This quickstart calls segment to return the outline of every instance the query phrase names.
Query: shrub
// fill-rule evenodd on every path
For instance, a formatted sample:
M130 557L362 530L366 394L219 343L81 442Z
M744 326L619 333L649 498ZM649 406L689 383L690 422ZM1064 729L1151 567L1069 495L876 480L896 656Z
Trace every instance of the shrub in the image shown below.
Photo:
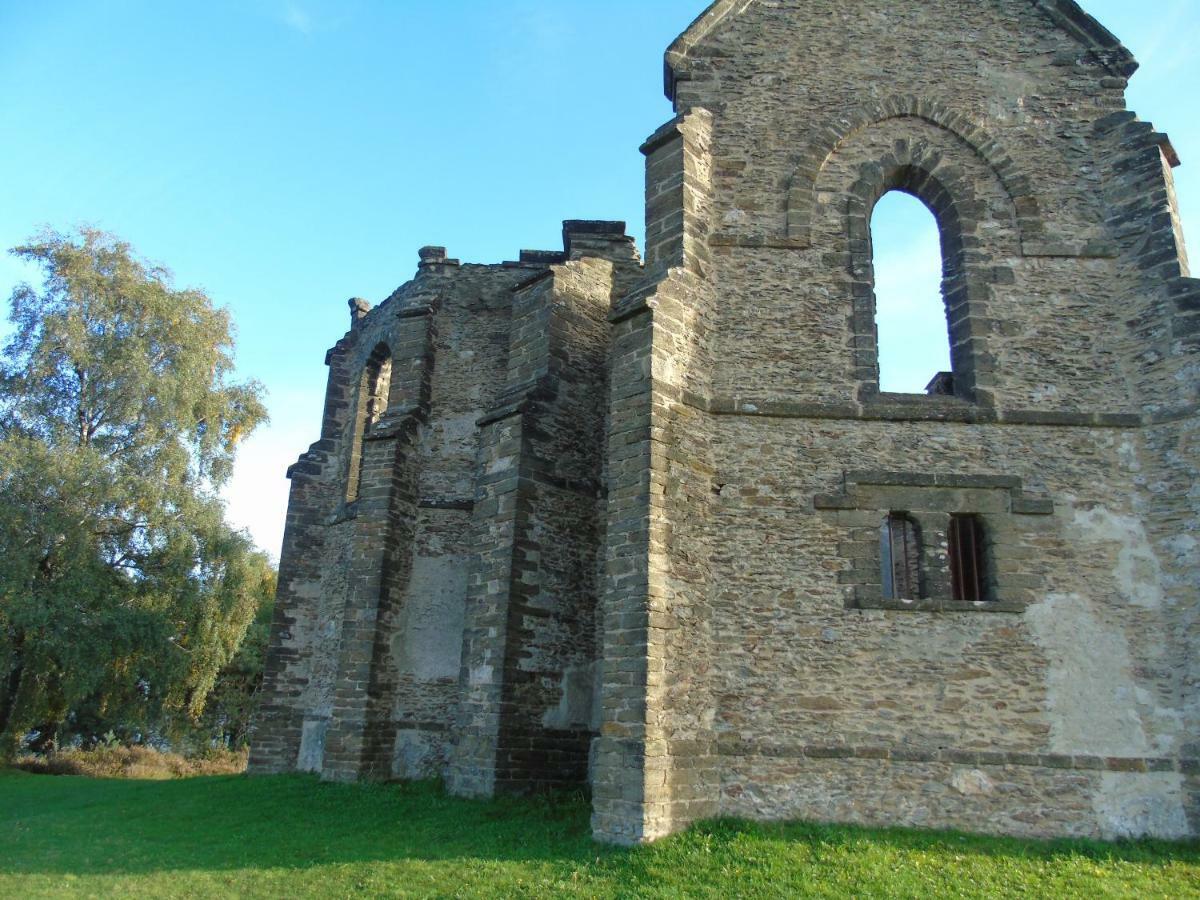
M97 778L145 779L158 780L203 776L239 774L245 771L247 760L247 751L210 750L193 757L164 752L145 747L99 747L93 750L70 750L42 756L25 755L18 758L14 767L34 774L79 776Z

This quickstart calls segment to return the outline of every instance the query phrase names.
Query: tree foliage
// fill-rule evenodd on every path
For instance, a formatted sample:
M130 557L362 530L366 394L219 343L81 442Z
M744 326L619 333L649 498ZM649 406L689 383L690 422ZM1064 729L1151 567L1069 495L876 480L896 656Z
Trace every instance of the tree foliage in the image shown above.
M235 655L220 672L209 695L203 716L198 725L198 731L209 744L236 750L248 746L251 726L262 699L261 692L273 613L274 578L269 590Z
M97 727L143 728L197 719L219 672L229 663L273 585L271 567L245 536L227 526L218 491L229 477L237 444L266 418L257 383L234 383L230 318L198 290L174 290L167 271L137 259L128 245L103 232L82 228L76 236L47 232L11 252L42 268L43 286L19 285L12 294L10 318L15 327L0 370L0 737L8 753L31 728L46 736L62 729L87 737Z

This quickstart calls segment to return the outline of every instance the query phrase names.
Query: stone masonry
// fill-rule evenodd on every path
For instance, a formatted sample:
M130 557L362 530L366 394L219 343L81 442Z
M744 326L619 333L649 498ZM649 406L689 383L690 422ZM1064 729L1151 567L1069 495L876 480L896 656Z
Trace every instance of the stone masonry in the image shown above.
M251 751L252 772L312 771L333 780L442 778L454 793L476 796L590 786L597 839L628 844L652 840L714 815L942 827L1035 836L1200 835L1200 282L1189 277L1170 172L1179 162L1167 138L1124 108L1132 55L1072 0L719 0L667 50L665 87L678 115L646 141L646 245L642 259L621 222L566 221L562 252L528 251L503 265L462 265L437 247L422 249L417 276L376 307L351 300L351 330L334 346L320 440L295 463L262 712ZM890 190L923 200L940 224L951 371L920 396L880 392L871 229L873 205ZM962 596L963 549L950 536L967 516L979 532L980 595ZM891 521L912 530L911 589L898 596L889 570Z

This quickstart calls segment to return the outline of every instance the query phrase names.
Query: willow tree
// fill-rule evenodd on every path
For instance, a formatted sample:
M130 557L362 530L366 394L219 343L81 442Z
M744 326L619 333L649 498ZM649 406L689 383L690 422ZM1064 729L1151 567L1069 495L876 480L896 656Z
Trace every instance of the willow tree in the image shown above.
M258 383L234 383L230 319L201 291L175 289L166 270L138 259L127 244L104 232L83 228L76 234L43 233L11 253L40 267L45 279L40 286L18 285L11 297L12 332L0 371L0 740L9 755L23 737L110 727L132 729L197 718L219 669L231 659L271 583L270 567L246 537L226 524L218 491L228 479L238 443L266 418Z

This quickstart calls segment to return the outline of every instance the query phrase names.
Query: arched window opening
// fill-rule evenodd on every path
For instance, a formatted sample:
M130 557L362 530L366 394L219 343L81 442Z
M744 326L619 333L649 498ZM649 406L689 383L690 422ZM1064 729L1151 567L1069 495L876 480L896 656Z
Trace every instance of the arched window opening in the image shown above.
M390 388L391 366L390 354L381 359L375 360L374 355L368 366L367 373L366 407L365 412L367 431L382 419L388 407L388 393Z
M880 392L954 394L947 315L942 289L943 267L941 236L936 217L921 200L900 190L890 191L879 200L871 216L871 229Z
M906 513L891 512L886 516L881 531L881 553L883 598L889 600L911 600L920 598L920 537L917 525Z
M392 362L390 349L381 344L373 351L364 368L360 381L354 433L350 450L350 461L347 482L347 501L352 502L358 498L361 489L362 473L362 462L365 440L370 431L384 416L388 408Z

